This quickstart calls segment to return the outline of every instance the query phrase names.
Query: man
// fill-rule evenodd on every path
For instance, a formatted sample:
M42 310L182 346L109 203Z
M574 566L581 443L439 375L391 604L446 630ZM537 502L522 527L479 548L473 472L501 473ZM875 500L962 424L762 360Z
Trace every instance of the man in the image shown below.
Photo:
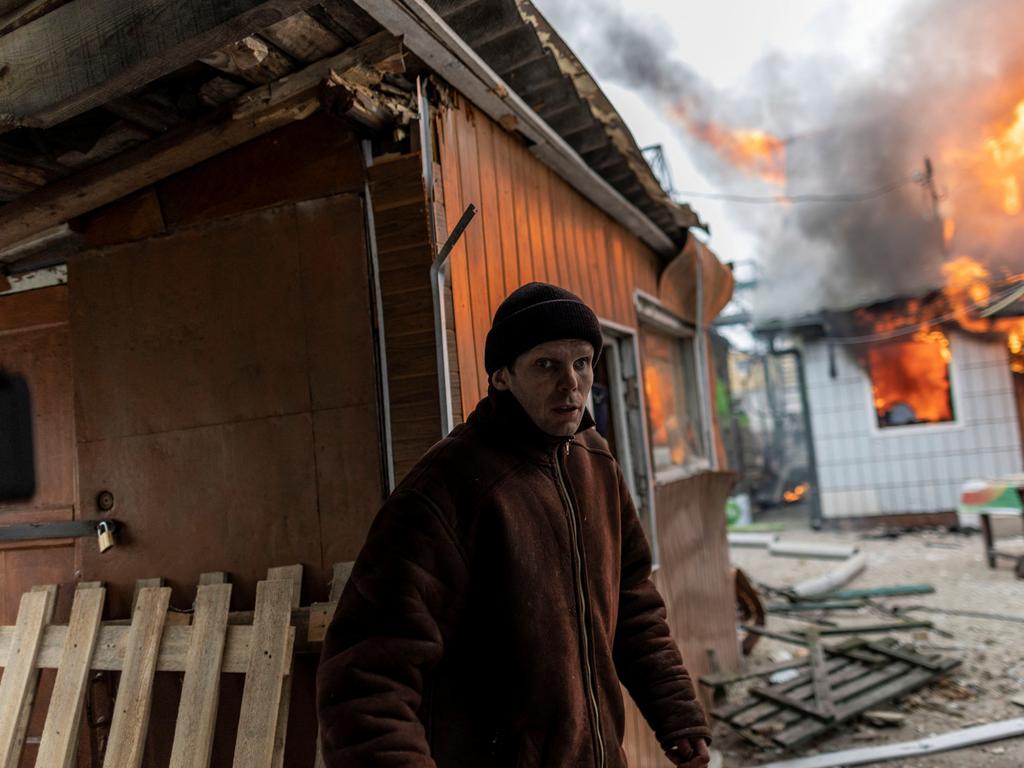
M318 680L318 704L324 755L328 768L395 767L622 768L624 718L620 681L626 686L674 764L694 768L708 765L709 728L665 619L664 604L650 579L650 551L620 470L585 409L603 339L597 317L576 295L552 285L531 282L512 293L498 308L486 340L485 361L491 388L469 419L431 449L395 490L376 517L326 636Z

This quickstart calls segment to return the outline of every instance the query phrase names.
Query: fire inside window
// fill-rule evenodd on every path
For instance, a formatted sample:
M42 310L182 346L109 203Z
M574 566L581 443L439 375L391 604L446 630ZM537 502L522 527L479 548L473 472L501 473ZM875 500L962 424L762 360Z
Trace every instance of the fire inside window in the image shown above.
M871 379L877 423L880 428L949 422L954 421L954 413L950 374L951 354L947 337L938 331L917 334L907 341L892 341L874 345L867 352L868 370Z
M683 467L702 457L701 431L694 400L696 384L690 362L692 355L686 354L690 347L686 340L646 330L642 333L644 386L655 471L674 466Z

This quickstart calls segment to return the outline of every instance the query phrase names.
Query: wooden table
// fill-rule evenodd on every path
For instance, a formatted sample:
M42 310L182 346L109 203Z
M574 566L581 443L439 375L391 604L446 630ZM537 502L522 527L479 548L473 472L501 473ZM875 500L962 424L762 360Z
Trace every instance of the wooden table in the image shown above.
M1024 555L998 551L995 545L990 516L988 512L979 513L987 560L990 568L994 569L999 558L1015 560L1015 572L1018 578L1024 579ZM1016 490L1024 505L1024 486L1016 486ZM1024 509L1020 514L1023 527L1024 525Z

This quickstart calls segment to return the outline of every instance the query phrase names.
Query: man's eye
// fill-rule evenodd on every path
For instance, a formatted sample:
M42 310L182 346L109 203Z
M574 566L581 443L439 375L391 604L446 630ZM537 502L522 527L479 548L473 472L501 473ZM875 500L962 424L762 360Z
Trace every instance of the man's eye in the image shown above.
M549 359L542 359L537 360L536 365L538 367L545 370L551 368L553 362Z
M581 358L575 361L574 366L577 371L582 371L586 370L589 364L588 358Z

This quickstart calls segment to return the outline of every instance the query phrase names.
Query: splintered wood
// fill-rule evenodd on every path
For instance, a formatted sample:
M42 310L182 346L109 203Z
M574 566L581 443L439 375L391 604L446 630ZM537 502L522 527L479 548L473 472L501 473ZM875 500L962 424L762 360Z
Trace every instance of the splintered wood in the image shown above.
M106 593L101 583L83 583L76 589L68 625L51 624L57 587L38 587L23 595L15 626L0 627L0 765L18 765L41 668L57 669L35 765L56 767L74 765L89 673L106 670L121 673L102 765L108 768L138 768L143 764L156 672L184 672L170 760L171 768L202 768L209 765L215 733L221 674L232 673L245 675L233 764L247 768L276 768L283 764L292 660L296 644L296 622L302 623L304 635L322 635L323 618L310 624L309 615L330 617L335 603L319 604L315 610L300 607L301 565L271 569L266 580L258 583L255 612L229 612L232 589L224 573L203 574L191 612L169 609L171 590L157 578L137 582L132 621L101 622ZM315 649L315 642L304 638L304 649ZM337 584L330 595L336 602Z

